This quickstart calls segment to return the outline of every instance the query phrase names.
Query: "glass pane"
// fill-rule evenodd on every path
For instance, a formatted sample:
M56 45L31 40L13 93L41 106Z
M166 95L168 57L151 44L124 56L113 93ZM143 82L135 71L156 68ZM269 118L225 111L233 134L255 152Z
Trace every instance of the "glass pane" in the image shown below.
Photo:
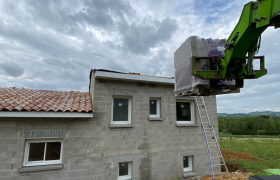
M119 176L124 176L128 175L128 162L122 162L124 163L119 163Z
M61 146L61 142L47 142L46 153L45 161L46 160L59 160L60 158Z
M29 146L30 144L29 150L29 154L28 161L42 161L44 158L44 154L45 144L44 142L42 143L30 143Z
M150 114L152 115L156 115L157 113L157 101L155 100L150 100Z
M183 157L183 162L184 168L188 168L189 166L188 157L186 156L187 157Z
M176 109L177 117L177 121L191 121L191 112L190 103L188 102L176 102Z
M128 101L130 100L126 99L120 99L116 98L114 99L113 116L113 121L128 121Z

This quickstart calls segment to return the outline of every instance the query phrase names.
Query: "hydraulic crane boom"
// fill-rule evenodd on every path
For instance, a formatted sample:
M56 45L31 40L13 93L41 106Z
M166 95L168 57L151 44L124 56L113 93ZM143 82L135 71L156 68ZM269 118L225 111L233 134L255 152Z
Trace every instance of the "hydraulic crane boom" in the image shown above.
M264 56L255 56L255 54L258 50L260 46L261 34L265 31L268 26L273 26L276 28L280 28L280 0L259 0L254 2L250 2L245 5L238 23L233 31L227 40L225 47L224 56L202 57L191 57L191 74L199 78L209 80L224 80L226 79L235 80L239 88L242 88L244 79L255 79L267 74L267 70L265 68ZM210 70L197 70L195 65L196 61L202 59L210 59ZM260 70L253 70L253 59L260 59ZM248 57L245 56L248 52Z

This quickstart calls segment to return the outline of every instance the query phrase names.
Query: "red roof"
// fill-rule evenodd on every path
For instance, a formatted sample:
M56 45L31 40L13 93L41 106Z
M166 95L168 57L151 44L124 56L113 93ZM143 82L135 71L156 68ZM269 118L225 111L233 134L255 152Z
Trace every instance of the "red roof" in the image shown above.
M23 88L16 88L0 88L0 111L36 111L59 112L93 112L93 109L90 94L89 92L69 91L44 90L31 89Z

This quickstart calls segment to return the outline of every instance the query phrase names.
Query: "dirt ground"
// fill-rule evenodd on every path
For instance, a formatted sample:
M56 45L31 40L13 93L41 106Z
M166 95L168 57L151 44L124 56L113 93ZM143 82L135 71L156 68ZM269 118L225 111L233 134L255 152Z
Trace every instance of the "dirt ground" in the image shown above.
M230 173L226 173L217 174L214 176L215 180L248 180L248 178L254 173L250 172L243 172L247 170L241 168L238 164L228 164L227 162L227 167ZM252 161L257 161L259 160L250 154L245 152L241 153L235 152L224 148L220 148L223 156L225 160L229 160L231 161L244 159ZM197 177L187 178L187 180L212 180L212 176L210 175L205 175L201 177ZM223 165L221 169L223 173L224 172L225 172L225 169Z
M224 158L224 159L229 160L239 160L243 159L253 161L257 161L259 160L250 154L246 152L239 153L237 152L231 151L227 149L223 148L220 148L221 151Z
M249 175L253 175L253 173L249 172L246 172L242 173L224 173L218 174L214 176L215 180L249 180L247 179L251 176ZM187 180L212 180L212 176L210 175L206 175L201 177L195 177L185 179Z
M244 175L240 173L241 174L237 173L232 173L230 174L219 174L214 176L215 180L248 180L248 178L244 173ZM201 176L200 180L212 180L212 176L210 175L206 175L202 177Z

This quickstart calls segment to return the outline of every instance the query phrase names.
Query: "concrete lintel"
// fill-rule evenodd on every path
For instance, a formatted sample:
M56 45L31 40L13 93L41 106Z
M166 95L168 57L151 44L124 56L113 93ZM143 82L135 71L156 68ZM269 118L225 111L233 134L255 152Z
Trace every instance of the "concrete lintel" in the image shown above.
M41 171L50 170L56 170L61 169L63 168L63 164L58 164L54 165L50 165L36 166L23 167L18 169L18 170L20 173L27 172Z
M162 117L148 117L148 120L153 121L161 121L165 119Z
M191 96L177 96L176 99L178 99L181 100L179 99L186 100L195 100L195 97Z
M69 132L67 130L63 129L59 129L55 130L23 130L22 134L21 132L21 137L24 139L32 139L49 138L65 138Z
M135 126L131 124L110 124L109 127L112 128L132 128Z

